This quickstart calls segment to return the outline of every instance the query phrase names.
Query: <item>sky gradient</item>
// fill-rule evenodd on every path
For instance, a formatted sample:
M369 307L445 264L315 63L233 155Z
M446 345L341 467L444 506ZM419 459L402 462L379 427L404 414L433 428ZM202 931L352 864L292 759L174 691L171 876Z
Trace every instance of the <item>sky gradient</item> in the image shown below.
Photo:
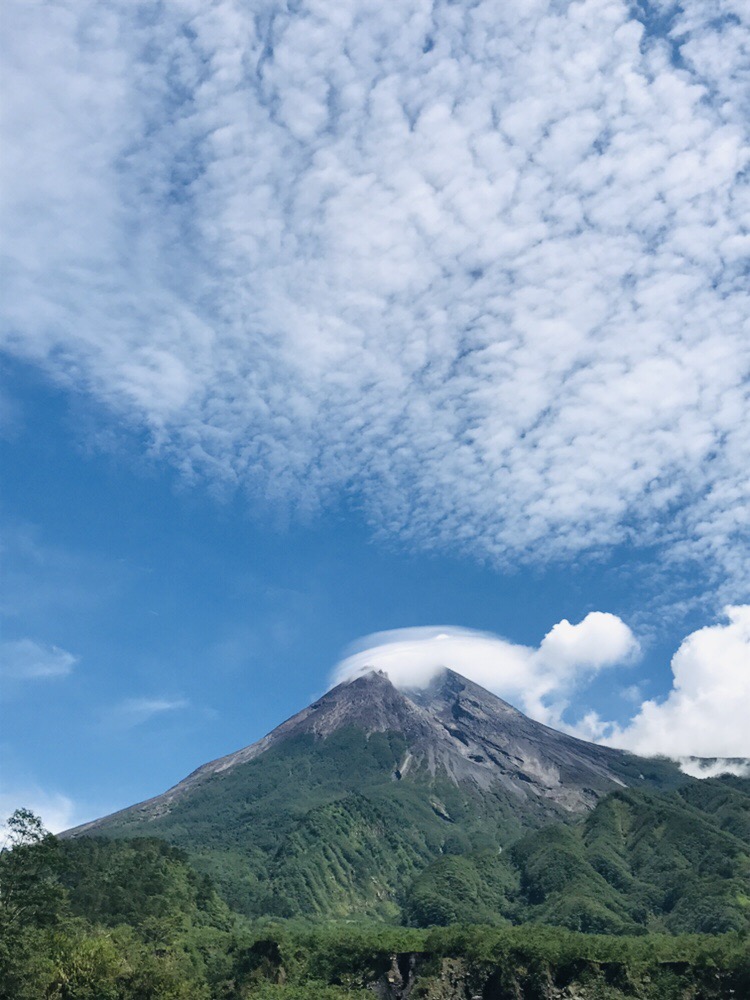
M629 4L608 0L567 3L251 3L187 0L158 4L10 0L0 43L7 102L2 110L3 284L0 305L2 468L2 803L29 798L59 826L161 791L199 763L250 742L327 687L352 642L371 633L428 626L450 631L454 663L544 721L643 752L750 758L750 478L748 11L738 0ZM434 657L426 632L392 635L410 665Z

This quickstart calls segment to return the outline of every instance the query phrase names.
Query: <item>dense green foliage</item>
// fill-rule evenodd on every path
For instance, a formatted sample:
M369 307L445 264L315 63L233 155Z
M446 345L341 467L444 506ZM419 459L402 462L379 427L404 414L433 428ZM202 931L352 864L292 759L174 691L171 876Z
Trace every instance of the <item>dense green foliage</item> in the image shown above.
M723 779L684 787L674 793L654 793L622 790L605 797L583 822L573 825L552 824L517 841L508 853L439 859L422 870L411 885L404 904L408 918L417 925L445 924L476 919L484 921L542 922L590 933L616 934L748 931L750 927L750 797L748 783Z
M87 838L65 842L61 847L62 860L59 869L59 880L66 892L70 913L107 927L127 924L155 941L161 935L173 936L191 926L212 926L227 930L234 924L234 918L226 903L218 896L207 876L196 874L184 852L156 839L110 841Z
M581 825L569 828L552 827L525 839L513 849L513 857L521 872L522 897L527 906L527 918L597 933L635 933L640 929L712 933L750 929L750 844L746 825L750 816L750 795L721 784L696 789L692 788L667 796L627 791L614 793L603 800Z
M443 857L430 864L417 875L409 886L404 899L404 914L407 921L414 926L442 926L459 923L507 924L516 913L519 890L519 874L506 858L495 850Z
M4 941L19 928L31 924L42 926L54 921L62 900L62 892L57 876L60 866L58 841L44 829L40 819L27 809L18 809L7 821L7 841L0 852L0 929Z
M24 821L23 837L0 855L0 997L4 1000L39 1000L44 997L66 1000L119 1000L123 998L206 998L213 995L202 986L213 968L217 977L231 964L230 951L238 921L207 880L193 870L182 852L158 840L111 842L90 839L61 843L42 831L37 819L17 813L10 822Z
M617 791L603 799L583 821L571 825L554 824L520 838L507 851L496 848L442 855L418 869L398 894L404 920L416 926L445 925L459 922L508 923L546 923L590 933L608 934L679 933L718 933L750 930L750 782L722 779L691 784L673 792Z
M268 919L254 922L231 912L205 876L195 872L184 852L155 839L110 841L90 838L58 843L27 813L17 817L15 846L0 853L0 1000L351 1000L373 996L373 984L395 1000L408 989L413 1000L466 1000L473 996L551 1000L564 989L583 1000L712 1000L750 995L750 942L746 932L709 937L700 935L623 937L584 935L552 927L466 926L421 930L392 925L331 922L315 925ZM504 881L503 868L483 880L493 858L480 851L466 858L445 858L446 867L435 866L435 885L459 897L463 891L483 893L488 909L513 894L514 885ZM741 833L746 817L731 786L695 793L705 810L710 806L723 824Z

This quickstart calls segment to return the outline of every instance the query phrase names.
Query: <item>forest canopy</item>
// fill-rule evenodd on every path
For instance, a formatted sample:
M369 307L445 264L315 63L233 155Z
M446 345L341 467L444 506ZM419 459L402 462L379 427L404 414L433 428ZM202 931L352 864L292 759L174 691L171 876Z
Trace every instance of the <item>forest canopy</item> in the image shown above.
M577 933L553 926L491 926L462 923L442 928L422 929L371 922L250 919L231 910L206 875L196 871L185 852L156 839L109 840L90 838L60 841L46 832L36 815L20 809L8 821L9 841L0 853L0 999L5 1000L239 1000L337 1000L372 997L371 985L387 983L393 997L408 986L420 997L487 995L500 998L518 995L545 1000L553 984L574 985L583 1000L699 996L709 1000L750 994L750 944L746 931L711 936L648 934L636 937ZM508 888L501 878L490 879L488 905ZM456 886L450 872L437 871L432 878L436 886ZM454 993L441 992L449 978ZM465 863L481 866L481 856Z

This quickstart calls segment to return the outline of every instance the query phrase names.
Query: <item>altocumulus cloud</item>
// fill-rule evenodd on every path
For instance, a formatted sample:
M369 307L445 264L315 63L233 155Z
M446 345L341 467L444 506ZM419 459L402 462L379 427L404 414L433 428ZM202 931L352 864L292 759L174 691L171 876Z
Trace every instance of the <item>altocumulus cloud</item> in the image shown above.
M332 680L338 684L373 669L384 670L395 685L403 687L423 687L444 668L448 667L473 680L511 702L539 721L559 725L571 692L602 669L632 661L639 651L638 643L627 625L613 614L592 611L577 625L564 620L555 625L536 648L510 642L494 634L449 626L405 628L372 634L359 641L336 666Z
M128 2L7 0L2 41L4 154L6 287L1 299L4 348L88 392L150 434L154 449L186 472L242 484L251 494L313 509L341 491L354 491L376 527L423 546L455 546L497 562L564 557L623 543L657 545L672 556L695 559L739 589L748 585L750 418L748 307L748 6L735 0L656 3L646 20L625 0L373 3L365 0L285 6L180 0L151 9Z

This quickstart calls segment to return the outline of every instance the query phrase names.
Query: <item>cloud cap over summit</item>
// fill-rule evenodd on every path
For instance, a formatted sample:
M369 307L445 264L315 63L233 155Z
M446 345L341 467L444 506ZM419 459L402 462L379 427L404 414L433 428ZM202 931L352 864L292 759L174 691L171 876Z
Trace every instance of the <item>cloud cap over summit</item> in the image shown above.
M435 626L398 629L363 637L339 662L331 675L334 684L373 669L384 671L395 685L402 688L424 687L444 668L452 669L517 705L534 718L547 722L558 722L568 696L576 686L602 669L625 664L637 655L638 643L628 626L615 615L592 611L577 625L564 620L555 625L536 648L514 643L490 633L452 626Z

